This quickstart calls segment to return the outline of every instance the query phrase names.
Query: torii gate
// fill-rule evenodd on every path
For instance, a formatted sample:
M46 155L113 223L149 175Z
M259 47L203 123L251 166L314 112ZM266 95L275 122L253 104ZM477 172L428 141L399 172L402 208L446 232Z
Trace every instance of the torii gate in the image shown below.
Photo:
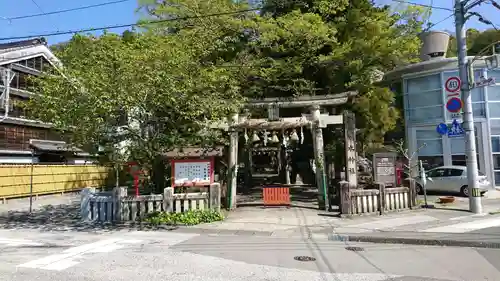
M315 163L316 167L316 180L319 192L319 205L327 210L329 209L328 186L326 179L323 136L322 129L327 127L327 125L344 124L345 138L346 180L356 187L357 183L357 176L355 128L354 117L352 113L346 112L342 115L337 115L321 114L320 109L321 106L341 105L346 103L358 93L352 91L331 95L309 96L303 96L291 99L289 98L268 98L250 101L246 106L247 108L264 107L268 109L268 119L248 119L244 116L238 114L234 114L229 118L228 122L216 123L211 124L211 128L222 128L231 131L229 153L228 182L230 186L229 193L229 209L236 208L237 165L238 167L238 133L237 129L246 128L271 129L283 129L300 127L310 125L312 130ZM299 107L309 107L310 114L303 114L301 117L279 118L279 108L297 108Z

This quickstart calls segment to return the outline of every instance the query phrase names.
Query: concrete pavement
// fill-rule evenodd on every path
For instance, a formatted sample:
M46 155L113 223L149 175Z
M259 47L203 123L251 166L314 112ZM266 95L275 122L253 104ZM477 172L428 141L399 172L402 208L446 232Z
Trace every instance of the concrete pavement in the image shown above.
M411 246L344 242L333 242L325 240L270 237L239 235L207 235L166 232L121 231L99 234L77 232L59 233L44 233L32 230L1 230L0 235L0 281L29 281L33 280L50 281L83 280L88 281L151 280L203 280L216 281L253 280L257 281L266 280L286 281L295 280L379 281L390 280L394 281L497 280L500 275L500 250L442 247ZM296 257L311 257L310 261L299 261Z
M496 227L500 227L500 201L497 194L483 198L484 213L479 215L468 213L468 199L457 197L454 204L436 204L439 195L430 195L427 200L436 208L389 213L383 216L359 216L346 219L341 219L329 213L307 208L271 208L243 207L231 212L225 221L179 229L184 232L212 234L262 236L309 239L311 238L329 240L386 243L400 243L422 245L443 245L456 246L500 248L500 236L495 233Z
M323 241L329 240L394 243L410 243L414 244L487 247L500 248L500 235L496 235L496 227L500 227L500 199L483 199L486 213L480 216L467 213L468 202L466 198L458 198L453 205L436 205L436 209L421 209L410 211L390 213L383 216L365 216L341 219L330 213L302 207L292 208L273 208L243 207L231 212L225 221L189 227L182 227L176 230L183 233L256 236L300 239L315 239ZM11 210L7 213L2 213L0 207L0 229L51 231L76 232L112 232L143 229L144 225L91 225L83 223L79 216L79 196L63 196L49 197L36 201L38 208L30 216L27 211L27 202L19 202L19 210ZM429 202L435 202L438 196L429 196ZM15 204L0 205L14 208ZM42 205L47 202L51 205Z
M72 204L72 203L79 202L80 198L80 194L77 192L72 192L74 193L69 193L53 195L37 196L33 196L32 205L33 210L42 209L47 206L52 205L52 206ZM10 212L29 212L30 200L29 196L24 198L6 200L4 204L3 201L0 201L0 215L4 215Z

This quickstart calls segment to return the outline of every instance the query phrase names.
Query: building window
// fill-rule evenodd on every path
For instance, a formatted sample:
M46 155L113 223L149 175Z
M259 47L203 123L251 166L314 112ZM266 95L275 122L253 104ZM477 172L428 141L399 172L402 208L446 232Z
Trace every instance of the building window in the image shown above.
M419 156L417 160L422 161L422 165L425 170L429 170L434 168L439 167L444 165L444 161L443 156Z
M440 88L439 90L435 90L416 93L409 93L407 96L407 100L409 108L416 108L434 106L443 104L442 103L442 93Z
M452 155L452 165L457 166L466 166L466 156L464 155ZM481 169L479 158L479 155L477 155L477 160L478 170Z
M463 137L457 137L453 138L450 138L450 142L452 159L452 165L461 166L466 166L465 145L465 138ZM475 141L477 160L478 165L478 169L481 169L480 165L479 156L479 139L477 126L475 126Z
M485 104L483 103L473 103L472 106L473 113L473 117L481 117L485 118L486 116L486 111Z
M424 107L416 108L412 108L408 110L407 111L408 120L414 123L423 123L429 120L430 119L439 119L443 117L443 112L442 105L437 105L439 106Z
M405 110L408 121L412 123L425 123L429 121L429 119L441 119L443 116L442 92L441 79L439 74L434 74L432 75L405 80Z
M492 153L493 165L494 175L495 185L500 185L500 120L490 120L491 142Z
M490 114L490 118L500 118L500 102L490 102L488 103L488 107Z
M422 162L424 169L427 170L444 165L443 153L442 138L435 130L431 129L422 130L416 130L417 150L418 160Z
M427 91L432 90L441 89L441 82L440 75L438 74L432 74L434 75L430 75L416 78L408 79L406 81L406 93L415 93Z
M32 85L32 81L29 80L29 76L31 75L17 70L13 70L13 71L15 74L12 81L11 82L11 87L16 89L25 90L29 90L30 86Z

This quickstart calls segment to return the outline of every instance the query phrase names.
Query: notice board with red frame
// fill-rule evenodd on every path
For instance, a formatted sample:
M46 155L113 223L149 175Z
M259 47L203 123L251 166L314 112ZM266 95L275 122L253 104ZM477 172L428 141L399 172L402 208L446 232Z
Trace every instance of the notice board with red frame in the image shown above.
M208 159L177 159L171 160L172 180L172 187L199 186L206 186L212 184L214 181L214 160L212 156Z

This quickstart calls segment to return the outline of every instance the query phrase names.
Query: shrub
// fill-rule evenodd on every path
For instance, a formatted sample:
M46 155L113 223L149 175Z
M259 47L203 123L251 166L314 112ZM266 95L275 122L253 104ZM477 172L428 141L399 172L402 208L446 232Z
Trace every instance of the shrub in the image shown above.
M212 210L188 210L190 211L179 213L159 212L155 212L148 215L146 221L153 225L158 225L162 224L171 225L195 225L203 223L209 223L217 221L222 221L224 218L223 214L220 212Z

